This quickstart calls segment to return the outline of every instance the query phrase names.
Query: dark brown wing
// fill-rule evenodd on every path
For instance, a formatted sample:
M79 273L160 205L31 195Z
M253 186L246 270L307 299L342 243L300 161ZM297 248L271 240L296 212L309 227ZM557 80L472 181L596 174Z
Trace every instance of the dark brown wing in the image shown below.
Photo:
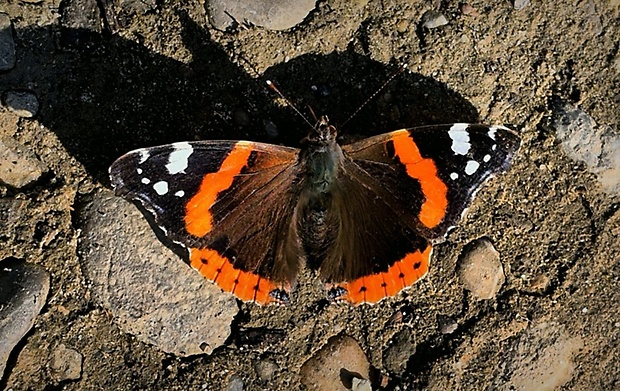
M287 292L297 273L298 267L296 256L299 252L299 240L296 232L295 211L298 195L296 188L298 150L253 142L206 141L202 142L180 143L130 152L116 161L110 168L111 180L118 194L130 200L138 201L153 214L155 221L171 240L189 249L189 263L207 278L217 283L222 289L233 293L241 299L261 303L288 300Z
M333 193L333 201L327 213L331 226L337 227L335 240L320 267L322 277L332 284L330 294L335 297L342 297L354 303L375 302L387 296L391 296L421 278L427 272L431 249L430 240L442 238L450 227L456 223L481 184L494 173L505 170L520 143L518 136L507 128L478 125L455 124L402 130L370 138L341 148L347 158Z
M320 277L328 283L330 298L335 299L345 299L354 304L376 302L386 297L392 296L421 278L426 274L432 247L428 241L416 231L416 227L403 219L398 209L394 207L396 201L382 183L367 174L351 161L346 161L337 182L332 191L332 199L330 207L326 214L329 226L336 227L333 241L327 250L320 266Z
M520 139L515 132L502 126L494 126L463 124L450 124L430 126L401 130L369 138L353 144L344 146L343 151L359 167L389 190L396 200L394 207L399 210L401 217L416 227L419 232L428 239L443 238L450 227L454 226L468 206L478 188L492 175L507 169L514 154L520 146Z

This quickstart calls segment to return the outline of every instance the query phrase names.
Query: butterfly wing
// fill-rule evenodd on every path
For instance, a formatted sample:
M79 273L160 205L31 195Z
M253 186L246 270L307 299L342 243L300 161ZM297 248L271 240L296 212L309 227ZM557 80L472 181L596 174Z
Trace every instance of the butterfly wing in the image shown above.
M481 125L454 124L442 126L431 126L397 131L367 139L342 147L346 157L339 184L333 191L333 201L328 214L339 228L337 243L331 249L320 268L322 277L328 282L330 296L347 300L353 303L375 302L387 296L391 296L423 277L428 269L431 250L431 241L444 237L448 229L456 223L482 183L493 174L506 170L512 157L520 145L520 138L512 131L503 127L492 127Z
M134 151L119 158L110 168L110 177L117 194L129 200L136 201L152 214L155 222L169 239L189 250L189 264L210 280L216 282L223 290L231 292L241 299L262 304L288 300L287 292L297 273L298 266L299 240L296 232L295 209L298 196L294 184L297 173L298 149L241 141L204 141L179 143Z
M494 174L505 171L509 166L511 160L520 145L520 138L515 132L505 127L467 124L451 124L430 126L401 130L369 138L353 144L344 146L343 150L352 161L371 177L381 183L395 183L389 189L396 201L394 207L428 239L438 239L444 237L449 228L453 227L468 206L479 187Z

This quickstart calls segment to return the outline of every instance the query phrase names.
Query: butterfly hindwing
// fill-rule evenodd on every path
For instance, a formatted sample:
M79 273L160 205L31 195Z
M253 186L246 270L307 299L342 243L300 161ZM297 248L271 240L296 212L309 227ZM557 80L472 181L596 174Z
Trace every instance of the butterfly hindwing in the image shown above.
M411 285L424 276L428 269L433 240L443 237L449 228L456 223L479 187L493 174L505 170L520 144L518 136L507 128L481 125L453 124L400 130L370 138L342 147L346 157L342 174L332 193L333 201L328 213L338 218L337 241L330 249L320 267L321 275L328 283L329 295L355 304L376 302Z
M250 142L218 141L178 143L133 151L119 158L110 168L110 177L118 195L139 203L152 214L155 222L164 232L168 238L188 249L190 264L225 290L234 293L242 299L265 303L287 299L286 293L297 272L297 263L291 261L298 252L298 242L293 221L296 196L293 184L297 175L297 149Z

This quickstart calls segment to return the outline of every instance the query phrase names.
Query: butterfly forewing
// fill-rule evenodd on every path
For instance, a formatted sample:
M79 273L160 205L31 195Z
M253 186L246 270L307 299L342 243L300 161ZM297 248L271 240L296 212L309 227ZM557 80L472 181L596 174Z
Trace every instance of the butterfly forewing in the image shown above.
M502 126L494 126L463 124L451 124L430 126L401 130L369 138L353 144L344 146L343 149L352 160L377 181L381 183L390 182L390 194L404 219L414 220L419 233L429 239L436 239L444 236L448 229L457 222L478 188L493 174L506 170L520 143L519 137L511 130Z
M190 264L225 290L235 293L239 298L265 303L274 301L272 290L287 289L297 273L297 264L289 262L292 253L298 253L293 211L297 196L292 185L297 175L295 164L299 150L258 143L227 141L205 141L178 143L133 151L119 158L110 168L111 181L118 195L139 203L152 214L155 222L170 239L188 249ZM280 293L279 300L286 295Z

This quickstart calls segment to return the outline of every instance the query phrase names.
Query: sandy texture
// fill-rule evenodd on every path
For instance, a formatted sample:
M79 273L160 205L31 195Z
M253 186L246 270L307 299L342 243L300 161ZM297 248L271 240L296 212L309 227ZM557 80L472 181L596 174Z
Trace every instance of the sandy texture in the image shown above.
M11 17L16 65L0 74L0 92L29 91L36 95L40 108L33 118L20 118L7 106L0 107L0 136L11 138L35 154L50 171L28 189L0 188L1 203L12 224L0 233L0 259L11 256L42 266L51 274L50 295L32 330L10 357L0 388L53 390L60 380L49 365L58 346L66 346L83 356L80 378L64 377L60 386L68 390L95 389L303 389L300 368L337 335L355 340L368 359L373 389L528 389L532 380L552 390L616 389L620 387L620 289L620 196L598 182L607 177L600 167L616 167L596 159L596 172L583 160L573 160L565 149L587 150L578 141L591 142L597 134L616 141L620 126L620 9L617 1L472 2L344 1L321 2L298 26L281 32L241 23L224 32L211 27L203 1L46 0L38 2L10 0L0 3L0 10ZM96 191L110 187L106 169L116 158L131 149L173 142L203 139L244 139L296 146L308 131L305 124L263 85L266 78L273 80L302 111L309 104L317 114L327 114L335 125L341 124L404 62L411 72L398 77L345 126L349 136L367 136L416 125L457 122L514 124L524 141L511 169L483 187L462 222L435 251L428 277L407 292L374 306L353 307L327 304L320 282L304 273L288 307L242 305L225 345L210 353L180 359L123 331L96 296L77 248L85 224L80 219ZM498 252L506 280L492 300L479 300L460 284L455 265L465 245L486 236ZM557 109L579 108L597 127L563 125L568 132L556 135ZM394 357L404 357L405 366L395 365ZM618 156L601 146L613 162Z

